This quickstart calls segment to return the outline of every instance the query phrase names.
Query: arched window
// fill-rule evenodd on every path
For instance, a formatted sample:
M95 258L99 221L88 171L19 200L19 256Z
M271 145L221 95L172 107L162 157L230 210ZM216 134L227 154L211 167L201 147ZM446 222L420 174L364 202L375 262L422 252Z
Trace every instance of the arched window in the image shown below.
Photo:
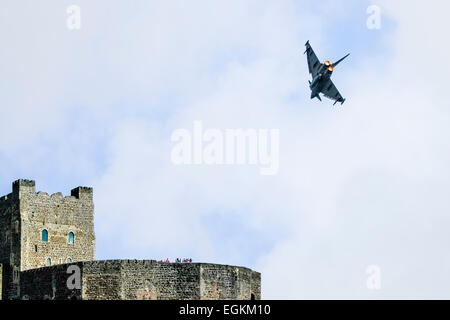
M51 259L49 258L47 258L46 262L46 266L51 266Z
M69 232L68 237L68 243L70 244L74 244L74 234L73 232Z
M67 263L72 263L72 259L71 258L67 258Z
M48 242L48 232L45 228L43 231L42 229L42 242Z
M255 296L252 292L251 296L251 300L255 300Z

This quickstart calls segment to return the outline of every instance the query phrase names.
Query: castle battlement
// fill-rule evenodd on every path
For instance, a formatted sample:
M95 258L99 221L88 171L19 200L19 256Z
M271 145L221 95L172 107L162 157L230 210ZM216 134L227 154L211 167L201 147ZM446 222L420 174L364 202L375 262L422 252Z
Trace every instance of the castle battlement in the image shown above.
M78 187L71 190L71 196L73 196L78 199L89 198L87 199L92 199L93 195L93 188L87 187Z
M5 195L0 197L0 205L5 202L9 200L11 198L12 194L12 193Z
M34 194L35 192L35 181L33 180L20 179L13 182L12 187L13 192L12 193L13 197L19 198L24 194Z
M56 199L62 199L64 198L62 193L60 192L56 193L55 193L50 196L51 198Z
M69 196L65 196L60 192L55 193L50 196L47 192L40 191L36 192L36 184L34 180L22 179L18 179L12 183L12 192L6 195L0 197L0 203L13 199L18 199L21 195L32 196L49 197L57 199L65 198L70 199L89 200L93 200L93 188L89 187L80 186L72 189Z
M18 187L16 188L25 187L30 187L34 188L35 186L35 181L33 180L23 179L19 179L13 182L13 187Z

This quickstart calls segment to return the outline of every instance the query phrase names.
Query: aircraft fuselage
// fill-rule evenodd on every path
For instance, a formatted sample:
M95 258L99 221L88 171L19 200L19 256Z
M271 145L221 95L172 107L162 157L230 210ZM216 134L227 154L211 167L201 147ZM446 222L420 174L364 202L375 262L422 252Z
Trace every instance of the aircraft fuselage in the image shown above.
M320 99L319 93L321 92L324 86L331 77L333 70L329 63L330 62L327 63L327 62L322 65L318 74L317 75L310 84L311 94L311 99L317 97Z

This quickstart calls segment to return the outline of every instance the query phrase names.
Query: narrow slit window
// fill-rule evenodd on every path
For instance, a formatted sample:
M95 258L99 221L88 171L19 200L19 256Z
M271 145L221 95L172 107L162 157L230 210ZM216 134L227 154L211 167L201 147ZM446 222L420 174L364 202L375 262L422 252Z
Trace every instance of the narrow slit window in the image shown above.
M69 232L68 239L68 243L70 244L74 244L74 234L73 232Z
M48 242L48 232L45 228L43 231L42 229L42 242Z
M51 266L51 259L49 258L47 258L46 262L46 266Z

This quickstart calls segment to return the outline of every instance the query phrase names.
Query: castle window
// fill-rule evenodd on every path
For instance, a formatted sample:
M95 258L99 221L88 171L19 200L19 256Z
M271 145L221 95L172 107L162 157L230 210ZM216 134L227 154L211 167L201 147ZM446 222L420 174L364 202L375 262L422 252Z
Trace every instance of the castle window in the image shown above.
M71 258L67 258L67 263L72 263L72 259Z
M13 281L14 283L18 283L19 281L19 270L16 268L14 268L13 273Z
M74 244L74 234L73 232L69 232L68 239L68 243L70 244Z
M47 258L46 262L46 266L51 266L51 259L49 258Z
M43 231L42 229L42 242L48 242L48 232L45 228Z

